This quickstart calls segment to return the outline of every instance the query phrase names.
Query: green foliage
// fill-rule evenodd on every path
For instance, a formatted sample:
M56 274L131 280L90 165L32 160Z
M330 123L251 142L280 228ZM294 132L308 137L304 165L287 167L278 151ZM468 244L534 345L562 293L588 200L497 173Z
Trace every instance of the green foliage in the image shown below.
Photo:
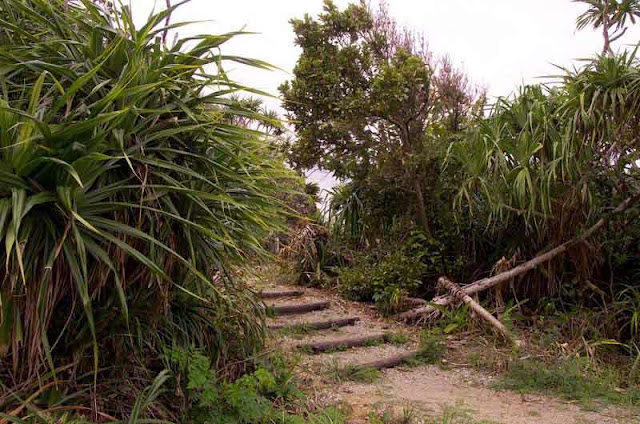
M469 115L477 94L465 76L446 61L437 67L421 36L398 26L384 6L374 12L364 3L352 4L341 10L330 0L325 0L323 12L316 19L309 16L291 21L296 37L296 44L303 50L294 70L294 79L280 87L289 118L294 122L298 138L289 148L289 159L296 168L309 169L315 166L332 171L339 178L347 178L359 185L370 185L373 179L385 179L385 189L399 191L411 199L411 211L403 211L420 222L423 231L430 234L429 219L435 215L429 210L423 185L436 179L436 167L427 166L433 150L445 144L440 136L444 128L457 132ZM345 197L340 202L343 206L337 219L343 223L342 230L353 242L361 242L362 230L357 199Z
M630 340L640 341L640 289L632 285L628 286L618 294L615 304L616 314L621 323L620 327L621 335L628 333Z
M474 419L472 411L459 406L447 405L441 413L433 416L424 416L418 412L418 410L411 407L404 407L400 414L396 413L392 408L375 409L369 413L369 422L373 424L417 424L421 423L428 424L499 424L494 422L483 420L479 421Z
M425 272L425 266L417 259L406 255L402 252L398 252L383 258L377 265L372 267L368 264L346 268L340 270L338 279L339 288L346 297L353 300L373 300L382 311L391 312L400 304L407 295L414 292L421 284L421 279Z
M333 360L328 366L327 374L334 382L341 383L345 381L350 381L370 384L375 382L380 378L381 374L377 369L368 367L363 367L351 364L342 365L337 360Z
M440 274L459 275L466 264L463 256L450 253L450 249L437 240L426 236L421 232L413 231L397 246L392 236L379 249L370 249L367 253L355 255L350 267L346 267L338 269L338 288L348 299L363 301L373 301L383 313L390 314L404 307L406 297L435 293L434 282Z
M313 413L306 417L305 421L300 420L299 424L345 424L347 419L346 413L343 409L335 407L329 407L325 409L314 413Z
M187 379L185 395L189 403L187 420L196 423L244 423L248 424L295 423L297 417L277 408L277 403L288 402L300 398L301 393L293 382L293 365L281 356L275 356L259 363L254 372L246 374L232 382L225 382L220 380L209 359L196 349L183 350L178 347L167 351L165 358L180 373L184 373Z
M262 133L239 124L238 116L259 121L269 121L228 96L247 89L228 79L221 66L229 61L268 69L263 62L222 54L220 47L237 34L205 35L165 45L160 40L165 19L175 8L154 14L137 29L127 6L109 14L89 1L37 0L0 0L0 48L0 188L0 260L3 266L0 272L0 380L12 390L0 390L1 409L6 410L36 382L50 379L65 381L60 393L82 404L100 405L101 412L128 417L126 406L160 373L157 359L165 345L198 346L207 357L216 359L211 366L234 376L243 372L242 361L262 346L264 331L259 304L242 284L229 278L227 268L245 261L248 255L261 254L264 237L280 227L282 206L277 199L278 179L290 175ZM34 406L43 410L50 405L45 395L35 400ZM158 407L156 417L171 416L167 408Z
M375 13L363 4L351 4L341 12L332 1L326 0L322 14L315 19L308 15L291 21L296 35L296 44L302 48L302 54L294 70L294 79L281 87L285 102L285 107L294 119L299 140L293 147L291 158L296 165L307 169L317 165L333 171L340 177L358 178L385 160L397 160L389 154L402 155L401 149L414 153L418 152L427 123L456 112L463 117L470 103L466 85L457 85L452 80L460 76L450 67L435 76L429 52L423 46L418 35L400 29L383 7ZM451 107L443 101L433 108L435 95L445 96L445 87L460 94L460 101Z
M330 193L330 200L327 220L331 227L333 237L337 237L345 240L352 245L357 245L362 244L366 241L368 232L367 225L363 216L366 212L362 201L358 195L358 190L354 188L352 184L345 184L334 187Z
M331 277L335 275L334 268L342 263L342 256L337 252L327 229L324 226L304 220L291 229L288 242L280 253L283 258L292 260L298 284L312 286L326 286L331 284Z
M624 35L626 31L628 21L634 25L637 18L640 17L640 3L636 0L573 0L588 5L588 9L577 18L576 25L579 30L591 26L595 29L603 28L604 44L603 53L612 52L610 44Z
M460 406L454 406L450 405L444 408L441 416L429 419L425 422L428 424L499 424L498 422L483 420L478 420L474 419L473 412Z
M443 334L437 331L426 330L421 334L420 343L420 351L416 360L421 363L434 364L439 363L446 353L446 343Z
M495 384L495 388L503 388L525 392L541 392L561 396L567 399L578 400L587 406L597 402L631 405L640 405L640 390L636 387L630 387L625 390L619 388L620 380L613 369L607 367L598 370L594 370L591 363L585 358L568 358L558 362L550 364L544 362L531 360L518 360L512 363L509 368L499 379Z
M415 410L405 407L400 415L395 414L392 408L376 408L368 413L369 424L414 424L420 422Z
M637 84L639 73L634 52L600 56L573 70L566 70L559 83L551 87L541 86L524 87L514 98L499 100L487 118L478 120L465 141L452 146L451 157L465 169L467 176L455 198L459 215L483 223L496 240L507 240L511 245L501 243L507 257L516 254L528 258L581 235L589 227L626 199L633 199L638 191L637 176L638 142L632 135L638 128L635 108L640 99ZM528 277L530 285L521 285L518 294L537 299L542 295L553 295L568 287L566 281L584 282L599 278L606 270L603 266L604 259L612 256L612 251L607 249L606 238L610 236L617 252L622 252L615 241L638 231L632 220L613 222L611 232L599 232L590 237L589 244L575 244L568 259L553 261L545 272L533 273ZM624 243L635 251L635 242Z
M450 334L464 330L470 325L469 309L466 304L453 310L445 308L440 309L442 316L435 324L435 328L445 334Z
M538 86L525 87L514 99L499 99L488 119L479 121L466 142L456 145L454 150L467 170L468 177L459 194L457 201L459 205L466 204L476 207L481 202L492 208L486 217L490 222L508 223L512 220L521 220L528 231L538 236L552 228L561 240L569 237L584 220L566 223L568 219L577 215L586 217L601 216L596 191L604 179L613 178L619 184L627 178L621 171L636 155L636 140L627 136L617 137L619 145L612 145L611 135L623 129L632 131L635 125L631 108L637 101L633 82L639 76L632 54L625 53L614 57L598 57L577 71L567 72L563 79L564 85L550 89Z
M403 345L409 342L411 339L408 334L402 333L393 333L389 334L385 334L385 342L397 345Z

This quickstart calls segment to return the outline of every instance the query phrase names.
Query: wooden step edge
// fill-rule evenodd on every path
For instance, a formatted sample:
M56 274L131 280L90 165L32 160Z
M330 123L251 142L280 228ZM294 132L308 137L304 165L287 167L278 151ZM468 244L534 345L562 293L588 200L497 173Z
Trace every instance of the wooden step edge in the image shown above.
M360 321L360 317L349 317L347 318L333 319L317 321L296 323L290 324L286 323L269 325L268 328L271 330L296 329L298 328L302 330L320 330L350 326Z
M278 316L285 315L291 315L302 314L320 310L328 309L330 303L327 301L320 301L318 302L314 302L302 304L295 304L273 305L267 305L267 310Z
M358 364L356 366L357 368L366 369L375 369L380 370L389 368L393 368L397 366L402 365L411 360L419 358L422 352L418 350L411 351L402 353L366 363Z
M387 341L388 335L384 333L374 334L364 336L360 336L317 342L305 343L297 345L297 348L301 350L313 353L319 353L334 349L344 349L376 344L377 343L384 343Z
M258 292L258 296L264 299L274 299L288 297L299 297L304 295L304 291L300 290L263 290Z

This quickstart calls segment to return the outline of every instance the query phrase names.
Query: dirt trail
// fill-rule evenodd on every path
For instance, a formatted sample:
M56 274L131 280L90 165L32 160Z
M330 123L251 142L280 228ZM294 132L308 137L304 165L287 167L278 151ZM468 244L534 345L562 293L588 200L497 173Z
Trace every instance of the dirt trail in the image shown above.
M435 365L403 366L382 370L382 377L372 383L336 382L331 372L352 364L361 364L414 350L418 347L418 330L414 327L380 318L369 306L343 300L328 292L259 280L255 286L266 291L283 290L303 290L302 296L265 299L266 305L284 305L328 301L330 305L327 309L305 313L270 318L269 325L298 325L290 330L273 331L272 345L292 351L300 344L380 333L405 335L404 340L331 351L319 354L303 351L298 373L319 405L326 405L338 402L347 403L351 412L350 423L367 423L370 411L383 409L398 411L411 409L414 416L428 416L441 417L444 411L452 407L458 411L465 411L469 418L465 423L540 424L615 424L640 423L640 419L631 412L616 408L608 408L597 411L586 411L578 405L545 396L523 395L508 391L497 391L489 388L492 377L466 367L447 366L447 370ZM319 330L304 327L304 323L359 316L355 325Z

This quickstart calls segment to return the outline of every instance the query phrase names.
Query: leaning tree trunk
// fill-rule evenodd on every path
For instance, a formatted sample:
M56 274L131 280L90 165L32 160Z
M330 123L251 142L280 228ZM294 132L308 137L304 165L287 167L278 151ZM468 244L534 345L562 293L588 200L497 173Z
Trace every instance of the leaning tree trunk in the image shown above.
M625 211L634 204L640 200L640 193L638 193L627 199L612 211L611 214L602 218L580 236L564 243L539 256L508 271L495 275L494 277L482 279L465 286L461 289L468 295L483 291L496 285L513 279L528 272L549 261L568 250L574 245L584 241L603 228L611 216ZM437 306L444 306L451 303L456 299L452 296L441 296L433 299L430 305L405 312L398 315L398 318L404 320L412 320L437 311Z

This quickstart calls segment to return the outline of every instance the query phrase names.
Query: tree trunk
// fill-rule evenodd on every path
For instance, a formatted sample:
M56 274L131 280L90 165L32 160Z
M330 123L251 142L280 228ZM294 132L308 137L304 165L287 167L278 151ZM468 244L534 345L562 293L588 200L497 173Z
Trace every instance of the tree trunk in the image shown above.
M421 226L423 230L426 235L431 236L431 233L425 205L424 198L420 181L416 175L414 182L414 190L416 194L418 210L418 216Z
M611 216L625 211L634 204L640 200L640 193L638 193L627 199L612 211L609 215L602 218L580 236L566 242L535 258L508 271L495 275L494 277L482 279L463 287L462 290L468 295L483 291L498 284L511 280L551 260L561 254L565 252L571 247L576 244L584 241L595 233L603 228ZM441 296L433 299L430 305L402 313L397 316L400 319L408 321L437 311L437 306L444 306L450 304L455 298L452 296Z
M610 27L609 19L608 15L609 5L609 0L605 0L604 5L603 22L603 33L604 43L602 55L608 54L610 57L614 55L610 45L611 44L609 31Z

